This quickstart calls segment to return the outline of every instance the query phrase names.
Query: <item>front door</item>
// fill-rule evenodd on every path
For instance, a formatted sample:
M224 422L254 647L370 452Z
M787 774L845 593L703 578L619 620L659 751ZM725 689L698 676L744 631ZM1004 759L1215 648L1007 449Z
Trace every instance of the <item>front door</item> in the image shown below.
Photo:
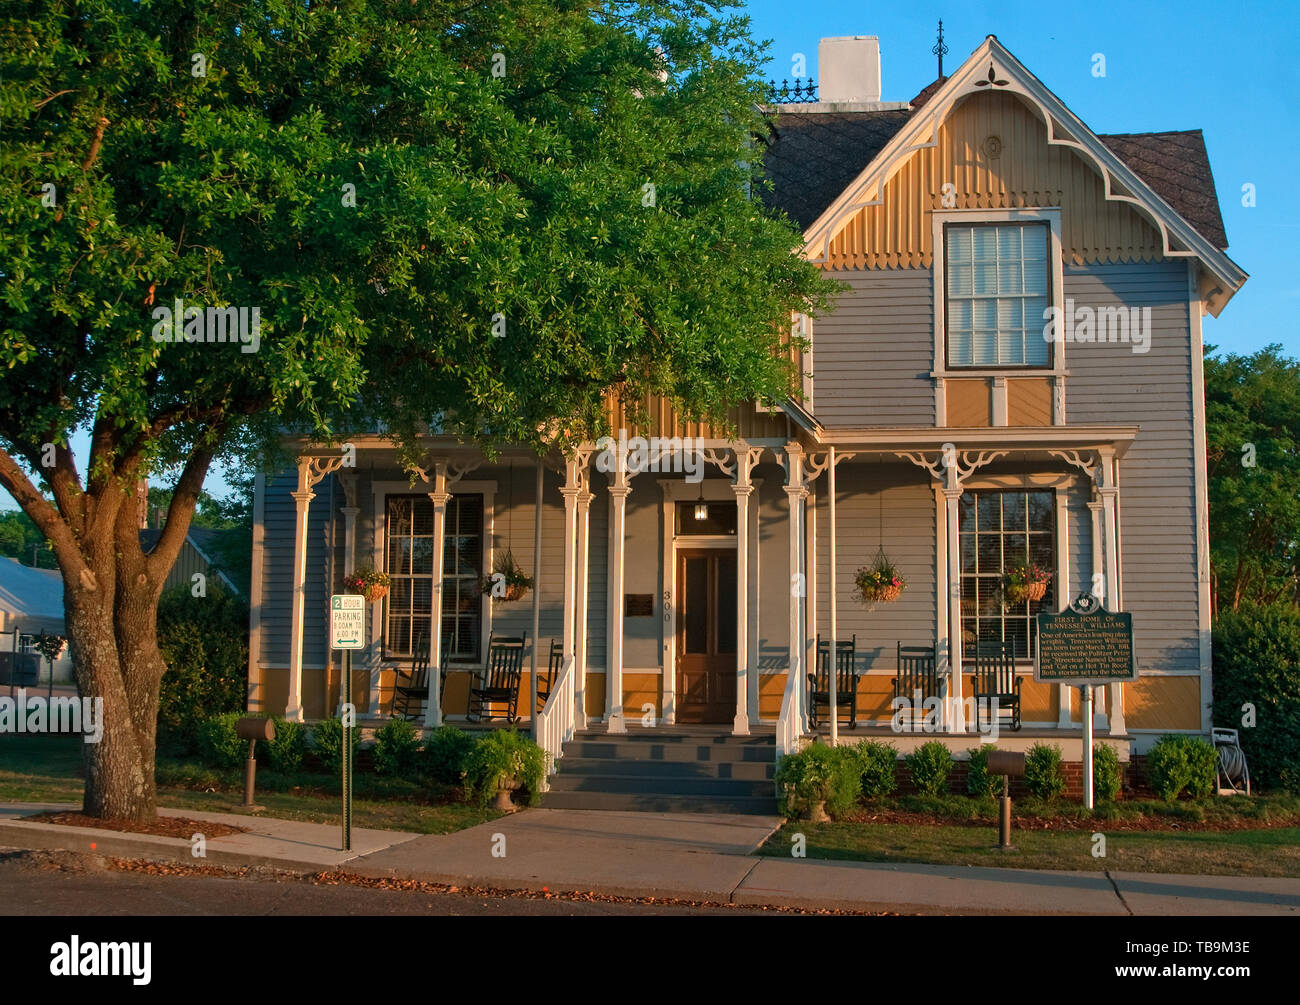
M737 665L736 660L737 563L735 551L726 550L681 550L677 558L677 601L678 605L676 654L677 721L696 723L731 723L735 714Z

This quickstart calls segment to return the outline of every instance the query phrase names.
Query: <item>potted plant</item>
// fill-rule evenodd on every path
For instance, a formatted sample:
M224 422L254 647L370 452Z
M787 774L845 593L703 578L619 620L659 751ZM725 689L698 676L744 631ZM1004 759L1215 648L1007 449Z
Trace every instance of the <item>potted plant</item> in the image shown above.
M507 548L505 552L497 556L494 562L493 573L483 578L480 583L480 593L492 599L507 602L513 602L521 599L533 585L533 579L525 573L515 560L511 549Z
M484 735L477 740L465 758L462 775L467 796L478 799L484 805L494 799L493 808L507 812L515 810L512 795L521 788L528 790L530 803L535 803L540 796L547 769L547 756L544 750L528 737L512 729L501 729Z
M1035 563L1031 562L1017 566L1005 572L1002 583L1003 600L1007 606L1014 606L1026 602L1037 602L1042 600L1052 576L1051 572Z
M344 577L343 581L344 587L349 593L363 595L367 603L374 603L382 599L388 594L391 583L388 574L377 570L367 565L360 567L352 573Z
M906 586L906 582L900 571L885 554L882 547L871 565L860 568L855 576L855 582L863 603L869 605L881 602L886 603L896 601Z

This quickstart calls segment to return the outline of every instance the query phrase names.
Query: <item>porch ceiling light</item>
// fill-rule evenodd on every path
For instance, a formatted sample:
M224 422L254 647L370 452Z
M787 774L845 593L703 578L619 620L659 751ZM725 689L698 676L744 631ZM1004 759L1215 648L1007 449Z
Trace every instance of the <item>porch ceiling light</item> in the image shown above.
M703 480L701 480L699 497L694 507L694 518L698 523L708 519L708 506L704 499L703 484Z

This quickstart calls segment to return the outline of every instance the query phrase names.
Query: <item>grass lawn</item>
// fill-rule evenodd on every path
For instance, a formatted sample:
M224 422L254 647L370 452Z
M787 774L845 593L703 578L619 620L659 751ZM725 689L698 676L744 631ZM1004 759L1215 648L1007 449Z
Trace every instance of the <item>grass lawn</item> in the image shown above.
M434 786L358 774L354 790L353 827L428 833L449 833L499 817L498 812L450 800L451 790ZM81 740L77 737L40 735L0 734L0 802L80 802L83 794ZM320 774L281 775L259 768L257 798L267 816L309 822L341 825L341 780ZM215 771L190 763L161 758L157 770L159 805L171 808L216 812L232 812L242 801L243 770Z
M1044 819L1013 821L1013 852L996 851L997 827L950 822L866 822L861 819L818 824L797 821L786 824L762 846L760 855L790 856L795 834L805 835L807 858L1090 871L1104 870L1279 877L1300 877L1300 826L1263 827L1258 826L1221 830L1191 829L1126 829L1124 820L1097 819L1088 827L1079 827L1079 814L1070 813L1071 819L1060 819L1057 827ZM1105 836L1105 856L1094 856L1094 833Z

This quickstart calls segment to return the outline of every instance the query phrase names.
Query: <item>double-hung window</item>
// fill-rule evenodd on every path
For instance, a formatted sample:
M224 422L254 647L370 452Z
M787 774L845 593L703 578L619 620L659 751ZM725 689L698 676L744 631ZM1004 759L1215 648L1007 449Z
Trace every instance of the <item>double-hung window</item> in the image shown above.
M410 655L416 642L426 647L432 608L433 576L433 505L427 495L389 495L386 500L386 567L392 585L385 603L385 652L391 656ZM478 495L456 495L447 504L443 541L442 598L442 638L450 659L477 663L479 656L483 606L478 585L483 563L483 497Z
M1045 222L1017 223L946 223L945 228L945 314L948 368L1051 367L1053 345L1043 337L1051 302L1049 251L1051 245L1049 225Z

